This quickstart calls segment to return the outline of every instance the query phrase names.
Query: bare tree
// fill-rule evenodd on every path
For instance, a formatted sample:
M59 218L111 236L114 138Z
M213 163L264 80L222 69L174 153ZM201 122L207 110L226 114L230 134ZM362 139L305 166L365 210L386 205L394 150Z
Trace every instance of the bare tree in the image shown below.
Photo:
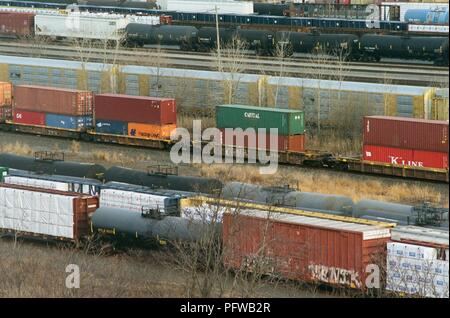
M239 38L238 36L233 36L230 42L222 46L220 50L220 55L216 49L213 53L216 58L217 66L218 71L223 74L225 86L225 103L233 103L235 99L235 95L240 83L242 77L242 73L247 69L247 65L245 63L245 51L247 48L247 43Z

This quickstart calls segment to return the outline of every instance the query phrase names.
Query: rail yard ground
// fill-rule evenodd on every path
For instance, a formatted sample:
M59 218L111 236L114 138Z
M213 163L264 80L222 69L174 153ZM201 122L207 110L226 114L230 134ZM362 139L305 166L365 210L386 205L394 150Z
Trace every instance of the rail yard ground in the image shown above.
M427 201L445 207L449 207L449 200L448 185L421 181L406 180L373 176L352 174L341 172L312 169L301 167L279 166L277 175L260 175L257 165L208 165L192 164L192 165L179 165L179 174L184 175L191 175L217 178L226 181L239 181L271 186L280 186L288 184L306 192L315 192L346 195L357 201L364 198L408 204L417 204ZM169 152L139 148L111 145L88 143L55 138L0 132L0 152L7 152L22 155L32 155L36 151L49 150L65 152L66 160L98 163L107 167L118 165L137 169L146 170L148 166L159 164L171 164Z
M76 249L66 246L47 245L39 243L21 242L14 243L13 239L0 239L0 254L2 258L0 265L0 297L81 297L85 298L102 297L150 297L154 298L171 297L201 297L201 291L191 286L186 278L186 273L175 265L167 266L171 260L164 252L136 249L113 255L106 255L99 252L89 252L85 249ZM210 296L215 297L281 297L285 298L336 297L344 297L345 295L332 294L314 286L303 286L289 282L262 281L249 288L246 284L238 287L230 281L220 287L214 288ZM67 276L66 267L70 264L77 264L80 269L80 289L66 289L65 281Z

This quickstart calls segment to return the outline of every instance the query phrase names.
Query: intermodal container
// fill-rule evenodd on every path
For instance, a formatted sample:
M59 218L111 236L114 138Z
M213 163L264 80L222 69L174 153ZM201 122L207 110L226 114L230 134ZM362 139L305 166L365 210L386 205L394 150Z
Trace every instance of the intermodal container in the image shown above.
M84 128L88 128L92 126L93 120L91 116L73 116L54 114L46 114L46 127L52 127L64 129L75 130L79 130Z
M95 124L95 131L98 133L107 134L124 135L128 135L128 124L127 122L117 121L108 120L96 119Z
M28 85L16 85L14 88L14 107L19 109L33 111L74 116L82 116L91 115L93 110L93 97L92 92L69 89L49 87Z
M390 239L390 229L370 225L366 225L320 218L288 214L272 213L266 211L248 210L243 210L239 214L225 213L223 217L222 231L225 265L231 268L252 270L252 266L257 266L267 274L275 274L290 279L297 279L305 281L315 281L355 288L364 288L367 265L372 264L382 266L386 260L385 252L386 244Z
M75 241L89 234L89 217L99 206L99 201L98 197L75 193L17 185L7 184L0 184L0 195L3 197L15 198L7 204L6 200L0 201L0 210L6 211L0 215L0 228L11 230L19 231L25 236L29 235L34 236L38 235L47 238L57 238Z
M45 126L45 113L30 111L18 109L14 109L13 112L13 121L14 123L23 124L34 125Z
M168 98L162 98L114 94L95 94L95 114L96 118L118 121L160 125L169 124L176 124L176 103L174 99Z
M423 150L407 149L369 145L363 145L363 160L367 161L384 163L414 167L434 168L443 169L448 169L448 153L444 152L435 152Z
M280 135L295 135L304 133L304 115L303 111L286 109L271 108L241 105L220 105L216 107L216 126L219 128L240 128L245 129L250 128L259 129L259 128L266 129L268 133L270 128L277 128Z
M4 82L0 82L0 107L7 106L11 106L12 100L12 86L10 83Z
M437 152L448 152L449 143L448 142L448 121L439 121L396 117L382 116L368 116L364 118L364 124L363 143L367 145L373 145L407 149L423 150Z
M146 139L165 139L169 140L171 132L176 129L176 124L158 125L145 124L137 123L128 123L128 135L135 137Z
M305 134L297 135L272 135L269 133L246 133L240 130L231 132L228 138L226 138L226 133L225 128L220 128L221 135L220 140L221 144L226 145L248 148L284 151L301 152L305 150ZM277 144L272 143L271 139L276 140ZM259 145L260 141L262 145Z
M11 36L15 37L22 36L29 36L34 34L34 18L35 14L31 13L7 12L0 12L0 35L5 36Z

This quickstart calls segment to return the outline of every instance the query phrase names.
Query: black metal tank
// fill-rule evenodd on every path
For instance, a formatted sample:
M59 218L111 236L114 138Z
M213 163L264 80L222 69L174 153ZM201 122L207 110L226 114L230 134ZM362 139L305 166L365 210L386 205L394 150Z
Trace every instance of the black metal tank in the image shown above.
M217 32L215 27L200 27L198 30L198 49L201 51L208 51L217 47ZM221 45L226 45L226 43L230 43L232 39L235 34L235 29L223 28L219 28L219 33L220 41Z
M155 189L164 189L198 193L207 193L212 194L219 193L224 185L219 180L207 178L161 174L150 173L143 171L114 166L108 169L105 174L105 181L109 183L113 181L143 186Z
M193 50L196 46L198 37L197 34L197 28L190 26L166 25L151 25L135 23L129 23L125 29L127 36L127 41L132 44L142 45L153 44L180 46L184 50Z
M58 175L83 178L102 180L106 169L101 165L89 163L83 163L63 161L41 160L35 158L2 153L0 156L0 166L9 167L7 168L30 171L37 173L52 175Z

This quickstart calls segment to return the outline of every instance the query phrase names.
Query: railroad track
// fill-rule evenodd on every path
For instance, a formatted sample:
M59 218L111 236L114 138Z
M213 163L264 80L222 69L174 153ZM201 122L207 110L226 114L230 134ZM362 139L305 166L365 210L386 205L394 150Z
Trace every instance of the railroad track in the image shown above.
M448 67L439 67L427 65L419 65L388 63L340 63L333 59L320 60L316 58L300 58L296 57L282 60L268 57L240 56L240 60L234 63L231 57L223 57L222 62L225 67L238 68L243 73L262 74L276 76L328 79L374 83L385 83L405 85L430 86L448 82L449 71ZM34 43L23 43L16 41L0 41L0 54L7 55L58 59L110 63L113 59L119 64L167 67L200 70L217 70L217 57L209 53L183 52L175 50L139 49L122 49L116 50L88 47L82 48L64 44L52 44L38 45Z

